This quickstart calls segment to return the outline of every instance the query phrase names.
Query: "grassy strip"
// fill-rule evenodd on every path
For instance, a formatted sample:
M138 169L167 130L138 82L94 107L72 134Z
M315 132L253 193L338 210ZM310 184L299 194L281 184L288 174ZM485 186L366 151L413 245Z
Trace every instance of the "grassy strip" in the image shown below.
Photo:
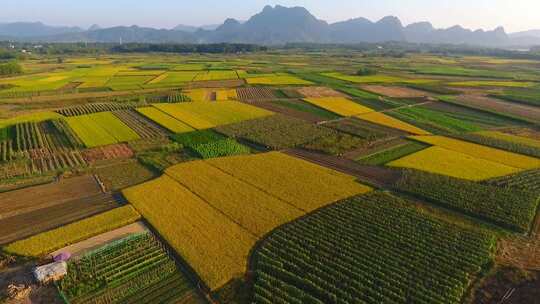
M398 159L422 150L429 146L418 142L409 142L409 143L397 146L369 155L363 157L358 160L360 163L368 165L383 165L394 160Z
M475 124L446 115L445 113L428 109L419 107L413 107L409 108L402 108L390 113L397 118L406 122L417 125L423 129L433 132L455 133L481 131L481 129Z
M225 139L223 140L219 140L207 143L199 144L194 145L190 147L193 151L197 153L201 158L206 159L220 157L235 155L249 154L252 151L247 147L240 144L233 139Z
M5 251L12 254L24 256L39 256L53 251L57 249L114 229L121 227L134 222L140 218L140 214L131 206L124 206L65 226L39 234L23 240L12 243L4 248Z

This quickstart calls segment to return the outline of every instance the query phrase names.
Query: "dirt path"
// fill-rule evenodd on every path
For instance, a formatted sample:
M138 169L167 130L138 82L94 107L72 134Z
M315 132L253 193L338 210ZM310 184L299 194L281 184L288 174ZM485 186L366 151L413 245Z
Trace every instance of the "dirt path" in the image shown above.
M82 256L86 252L100 247L112 241L118 240L126 237L131 234L139 233L149 230L142 222L137 222L118 229L105 233L99 235L78 243L62 248L50 254L54 256L62 252L67 252L71 253L73 259Z
M386 188L391 187L399 177L399 175L396 171L381 167L361 165L351 160L340 157L326 155L310 151L299 149L291 149L283 151L283 152L291 156L297 157L325 167L351 175L357 177L361 182L364 181L372 185L382 188Z

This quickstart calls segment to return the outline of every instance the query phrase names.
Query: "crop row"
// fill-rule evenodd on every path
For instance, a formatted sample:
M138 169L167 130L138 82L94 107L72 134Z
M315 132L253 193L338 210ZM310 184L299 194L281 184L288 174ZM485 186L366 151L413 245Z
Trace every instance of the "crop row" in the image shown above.
M349 199L319 211L274 231L254 253L254 264L255 282L253 290L253 303L443 303L460 303L462 298L473 278L488 261L494 241L494 236L465 229L435 219L414 209L408 202L384 193L373 193Z
M411 170L405 172L400 180L396 183L396 187L401 190L424 198L447 207L491 222L516 231L528 231L530 225L534 218L538 203L536 195L515 189L495 187L441 175L432 174Z
M511 188L515 188L524 191L538 193L540 194L540 169L536 169L534 170L524 171L520 173L516 174L493 179L485 181L486 184L492 185L500 187Z
M134 105L127 103L89 103L91 104L86 104L57 110L56 112L62 115L69 117L90 114L102 112L121 110L130 109L134 107Z
M529 140L529 139L497 132L489 132L484 132L461 134L457 134L452 137L454 137L482 145L483 145L516 153L532 156L540 159L540 141ZM518 141L519 139L523 139L522 141Z
M114 111L113 114L117 117L124 123L138 134L142 138L161 138L166 136L167 134L165 130L150 120L139 114L133 110L122 110L118 111Z

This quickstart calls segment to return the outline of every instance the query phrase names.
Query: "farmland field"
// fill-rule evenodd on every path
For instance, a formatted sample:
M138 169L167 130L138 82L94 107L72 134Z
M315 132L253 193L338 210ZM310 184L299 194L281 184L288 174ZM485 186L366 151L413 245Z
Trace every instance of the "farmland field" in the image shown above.
M265 36L272 46L217 43L207 45L191 38L203 33L212 41L214 30L177 31L161 30L149 42L166 34L170 40L185 39L193 44L130 43L149 28L121 28L132 34L109 38L112 43L54 43L0 42L0 73L5 63L16 62L23 69L17 74L0 76L0 302L23 283L33 290L20 303L70 303L320 303L535 303L538 268L540 183L540 57L537 51L405 43L399 41L348 45L305 43L273 45L278 19ZM54 255L72 250L67 276L54 284L40 285L30 280L33 266L48 264ZM216 32L228 33L229 27L249 28L253 20L237 25L227 24ZM70 34L73 39L86 37L86 31ZM499 277L500 270L509 268L509 277Z
M254 303L270 303L283 299L288 303L298 302L321 303L337 302L342 303L432 303L459 303L472 279L489 260L490 252L494 244L494 235L472 231L435 219L412 208L409 203L386 194L376 193L348 199L274 231L255 252L255 262L253 268L255 274ZM402 263L414 259L414 264Z

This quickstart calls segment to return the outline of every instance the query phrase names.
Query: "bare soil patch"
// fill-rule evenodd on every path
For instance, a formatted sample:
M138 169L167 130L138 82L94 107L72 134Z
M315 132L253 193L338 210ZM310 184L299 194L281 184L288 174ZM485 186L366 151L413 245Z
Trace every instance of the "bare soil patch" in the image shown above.
M457 98L457 102L464 105L479 109L502 113L524 118L530 121L540 121L540 108L521 104L503 101L485 96L479 95L472 95L462 95Z
M19 300L6 299L4 304L26 304L30 303L35 304L60 304L64 303L59 298L56 289L53 285L49 285L43 286L38 284L34 279L32 275L32 269L36 266L35 261L21 265L13 265L6 269L0 272L0 302L6 294L7 289L10 284L19 285L23 285L32 289L29 295Z
M94 148L86 150L82 152L84 158L88 163L93 164L98 162L116 159L127 159L133 157L134 153L133 152L128 145L123 143L124 144L115 144L107 146Z
M305 97L308 98L314 98L333 97L343 97L347 96L343 94L330 88L324 87L301 87L303 88L298 88L297 91Z
M360 87L364 90L389 97L396 98L418 98L430 96L430 94L426 92L414 89L404 87L392 86L369 85Z
M43 232L48 230L53 229L78 220L112 209L119 206L119 204L116 197L110 194L102 194L81 198L28 212L0 220L0 244L5 244Z
M59 204L72 200L101 193L101 189L93 176L88 175L64 179L62 179L57 182L3 193L0 193L0 219L2 219L46 207L50 207Z

